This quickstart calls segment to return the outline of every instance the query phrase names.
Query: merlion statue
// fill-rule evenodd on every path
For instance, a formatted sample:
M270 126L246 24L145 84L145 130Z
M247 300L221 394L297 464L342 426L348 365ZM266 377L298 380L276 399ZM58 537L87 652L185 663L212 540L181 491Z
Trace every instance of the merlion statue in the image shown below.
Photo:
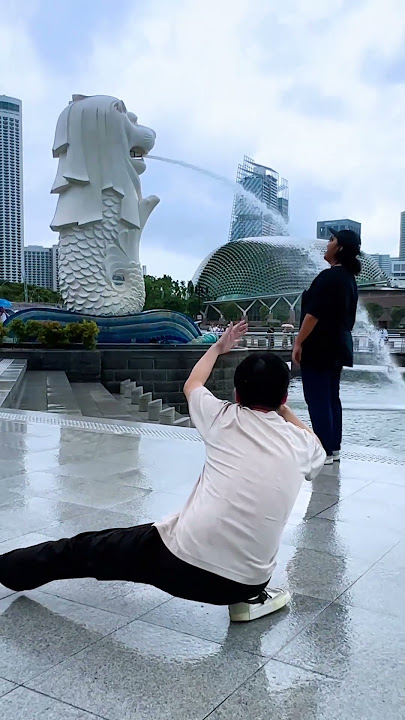
M137 116L127 111L123 101L107 96L90 96L74 95L72 100L59 116L52 153L58 160L58 170L51 192L58 195L57 208L50 228L59 233L59 274L60 290L67 309L87 314L116 316L137 313L144 309L145 291L142 269L139 259L139 248L141 233L150 214L159 201L159 197L151 196L143 199L139 176L146 169L143 157L153 148L156 136L153 130L138 124Z

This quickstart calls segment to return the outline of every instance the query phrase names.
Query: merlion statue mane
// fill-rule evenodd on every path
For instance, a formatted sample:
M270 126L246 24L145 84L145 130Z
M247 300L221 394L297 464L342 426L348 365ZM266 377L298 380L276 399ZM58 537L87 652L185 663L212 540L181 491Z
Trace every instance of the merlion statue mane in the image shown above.
M142 230L150 214L160 200L155 195L142 199L140 176L145 169L144 156L153 148L156 136L152 129L138 124L136 115L127 111L123 101L109 96L90 96L74 95L72 100L59 116L52 153L58 160L58 168L51 192L59 196L51 228L59 234L59 279L61 295L68 310L97 315L126 315L140 312L144 306L145 292L142 269L139 258L139 247Z

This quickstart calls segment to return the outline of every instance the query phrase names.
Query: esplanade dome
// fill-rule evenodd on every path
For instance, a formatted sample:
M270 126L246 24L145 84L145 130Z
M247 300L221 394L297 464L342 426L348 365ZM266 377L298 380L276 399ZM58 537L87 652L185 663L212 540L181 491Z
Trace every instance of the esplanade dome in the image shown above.
M226 243L209 254L200 265L193 278L193 283L206 300L222 301L290 294L299 294L308 287L319 271L327 267L323 257L325 245L322 241L304 240L288 236L271 236L263 238L247 238ZM387 284L389 279L372 258L362 253L362 271L357 279L359 286L369 287Z

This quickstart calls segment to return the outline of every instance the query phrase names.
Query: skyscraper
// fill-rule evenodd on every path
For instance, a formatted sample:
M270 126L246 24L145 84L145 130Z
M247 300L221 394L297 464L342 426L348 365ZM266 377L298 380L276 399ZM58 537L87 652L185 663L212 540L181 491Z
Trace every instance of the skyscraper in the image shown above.
M39 287L47 288L56 291L59 289L58 265L58 245L48 247L29 245L24 248L24 255L25 277L27 284L35 285Z
M400 235L399 261L400 260L405 262L405 211L404 211L402 212L401 212Z
M23 251L24 239L23 216L23 188L22 165L22 126L21 101L11 97L0 95L0 279L15 282L21 282L23 273Z
M341 219L339 220L321 221L317 222L317 239L324 239L328 240L330 235L329 229L331 228L337 231L340 230L351 230L355 232L361 237L361 223L348 219Z
M392 258L387 254L382 254L376 253L378 254L370 254L369 257L373 259L382 270L389 276L391 276L392 270Z
M243 163L238 166L237 177L237 182L245 190L251 193L267 207L269 212L262 210L259 204L252 203L247 193L235 192L229 235L229 241L234 241L242 238L268 236L286 234L286 224L289 218L289 207L288 182L284 179L279 180L279 174L273 169L256 163L250 158L245 155Z

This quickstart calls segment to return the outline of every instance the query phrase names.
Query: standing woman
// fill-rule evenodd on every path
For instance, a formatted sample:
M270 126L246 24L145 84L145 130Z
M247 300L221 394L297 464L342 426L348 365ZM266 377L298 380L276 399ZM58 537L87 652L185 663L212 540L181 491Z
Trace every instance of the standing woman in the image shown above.
M342 435L342 409L340 399L340 379L343 366L353 367L353 343L351 334L355 321L358 298L358 291L355 277L361 272L360 253L361 242L359 236L351 230L334 231L330 228L331 236L324 257L331 267L323 271L315 278L310 287L302 296L301 327L295 342L292 359L295 364L300 364L304 395L308 408L314 432L320 439L327 455L325 465L339 460Z

